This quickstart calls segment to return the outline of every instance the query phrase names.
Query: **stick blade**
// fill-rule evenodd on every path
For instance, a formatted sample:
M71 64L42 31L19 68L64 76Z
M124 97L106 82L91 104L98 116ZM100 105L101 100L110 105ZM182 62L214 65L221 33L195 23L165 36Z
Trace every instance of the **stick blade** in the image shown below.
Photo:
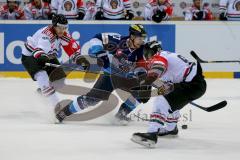
M226 106L227 105L227 101L225 100L223 101L208 108L206 108L207 113L208 112L212 112L220 109Z

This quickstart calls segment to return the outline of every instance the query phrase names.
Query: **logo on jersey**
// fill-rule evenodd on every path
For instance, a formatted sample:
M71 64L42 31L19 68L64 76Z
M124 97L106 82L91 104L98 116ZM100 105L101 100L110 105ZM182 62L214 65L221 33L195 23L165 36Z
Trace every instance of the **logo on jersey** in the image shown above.
M118 0L111 0L110 3L110 7L111 5L112 9L117 9L119 3Z
M236 0L234 3L234 7L236 11L240 11L240 1L238 0Z
M72 48L77 49L78 48L78 44L76 42L72 44Z
M68 1L64 1L63 4L65 11L70 11L74 9L72 8L75 8L74 2L71 0L66 0Z

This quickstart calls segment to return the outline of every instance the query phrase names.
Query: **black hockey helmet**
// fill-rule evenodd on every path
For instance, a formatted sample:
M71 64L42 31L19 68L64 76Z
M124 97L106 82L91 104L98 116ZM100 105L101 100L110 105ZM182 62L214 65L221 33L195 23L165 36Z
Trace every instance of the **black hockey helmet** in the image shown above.
M143 54L144 52L144 57L148 59L149 58L156 54L157 53L161 52L162 48L161 42L155 40L153 41L147 42L144 46L144 50Z
M68 27L68 21L66 17L62 14L54 14L52 18L52 25L55 26L59 26Z
M129 30L129 35L132 35L142 37L146 37L147 35L147 34L143 26L144 25L138 24L132 24L134 25L130 25Z

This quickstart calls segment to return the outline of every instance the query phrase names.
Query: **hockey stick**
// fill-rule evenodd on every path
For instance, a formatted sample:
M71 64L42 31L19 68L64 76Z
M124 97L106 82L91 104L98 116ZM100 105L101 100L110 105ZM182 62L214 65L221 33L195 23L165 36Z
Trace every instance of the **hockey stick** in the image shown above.
M102 72L100 71L96 71L86 70L87 67L87 66L80 65L74 64L64 64L60 65L51 63L45 63L45 66L59 68L64 68L72 70L85 72L87 71L89 74L89 72L98 74Z
M212 106L208 107L204 107L197 104L193 102L190 102L190 104L199 108L205 111L210 112L218 110L226 106L227 105L227 101L224 101L220 102ZM82 69L78 66L78 69L77 67L73 67L68 65L60 65L49 63L45 63L46 66L49 66L59 68L59 67L64 68L68 68L76 70L85 71ZM159 94L158 93L156 90L153 90L151 96L155 96ZM153 84L152 83L153 87L157 87L157 86Z
M50 63L45 63L45 66L53 67L58 68L64 68L64 66ZM67 68L69 68L68 66Z
M220 109L226 106L227 105L227 101L225 100L223 101L222 101L214 105L208 107L204 107L193 102L190 102L190 104L203 110L209 112L215 111ZM157 88L159 87L154 84L152 84L153 87Z
M190 102L190 104L199 108L203 110L208 112L212 112L220 109L226 106L227 105L227 101L223 101L221 102L220 102L216 104L209 107L204 107L197 104L193 102ZM134 114L134 118L135 117L143 121L150 121L150 119L144 118L138 115L137 116L134 112L133 116Z
M60 65L51 63L45 63L45 66L53 67L58 68L65 68L77 70L82 71L84 71L84 68L88 66L79 65L69 64L64 64Z
M240 63L240 60L233 60L219 61L209 61L203 60L200 58L198 56L194 51L191 51L190 53L198 62L203 63Z
M220 109L226 106L227 105L227 101L225 100L223 101L222 101L214 105L208 107L204 107L193 102L190 102L190 104L199 108L203 110L208 112L212 112Z

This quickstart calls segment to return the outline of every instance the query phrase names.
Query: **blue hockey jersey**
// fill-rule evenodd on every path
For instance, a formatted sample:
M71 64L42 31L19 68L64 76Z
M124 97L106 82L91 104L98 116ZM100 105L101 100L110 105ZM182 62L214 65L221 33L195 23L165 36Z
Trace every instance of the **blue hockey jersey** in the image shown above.
M114 33L102 33L95 35L96 36L92 39L90 41L89 55L92 56L103 59L104 65L103 67L105 72L112 73L113 75L113 70L116 72L124 72L121 69L123 66L126 73L131 70L131 67L133 67L135 63L139 61L144 59L143 52L143 48L144 48L143 44L140 48L134 50L128 47L127 42L127 41L129 37L127 36L121 36L120 34Z

